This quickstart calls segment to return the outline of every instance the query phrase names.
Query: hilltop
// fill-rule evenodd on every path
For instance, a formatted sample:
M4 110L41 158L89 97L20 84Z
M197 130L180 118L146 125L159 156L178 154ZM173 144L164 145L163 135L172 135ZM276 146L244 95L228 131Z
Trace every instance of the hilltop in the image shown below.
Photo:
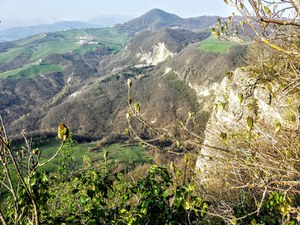
M133 35L135 33L147 30L152 31L158 30L162 28L180 28L192 30L195 29L199 30L202 29L206 29L215 24L218 18L214 16L203 16L192 18L182 18L174 14L168 13L160 9L153 9L139 17L122 24L118 24L114 26L118 31L127 32Z

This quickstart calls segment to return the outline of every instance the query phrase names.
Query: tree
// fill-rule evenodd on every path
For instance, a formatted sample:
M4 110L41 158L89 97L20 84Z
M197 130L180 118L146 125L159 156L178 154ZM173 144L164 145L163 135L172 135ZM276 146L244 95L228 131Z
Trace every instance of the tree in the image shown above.
M43 162L41 160L42 151L40 149L32 147L31 143L27 137L24 129L22 133L26 145L19 150L12 151L11 140L9 140L1 116L0 117L0 186L0 196L1 200L0 219L3 225L10 224L32 224L36 225L40 224L40 218L41 210L46 207L46 203L49 197L48 191L49 185L48 172L40 172L39 168L43 166L55 158L62 149L65 143L66 139L65 137L55 154L49 159Z
M244 91L236 96L240 103L235 109L236 114L242 113L230 126L219 125L220 137L220 146L227 149L227 153L223 154L220 161L223 170L220 174L220 180L225 180L227 188L237 191L239 197L240 207L233 207L234 217L230 213L225 215L219 210L220 214L226 217L234 223L243 224L255 223L278 224L296 224L299 220L299 204L296 199L299 194L299 178L300 171L299 148L300 140L296 138L299 131L300 61L300 2L296 0L269 1L261 0L257 1L251 0L246 1L240 0L224 0L226 4L231 4L243 17L229 17L227 21L218 23L212 30L220 39L227 38L237 35L252 47L252 55L249 59L247 67L241 68L242 72L235 74L233 78L235 84L239 78L249 82L247 88L248 92ZM269 96L265 104L274 109L274 114L265 120L260 119L263 109L258 107L257 99L253 93L264 93L264 89ZM234 109L226 109L223 106L224 114L232 112ZM278 112L281 116L280 121L275 119ZM229 83L227 89L232 87Z
M300 33L300 4L298 0L283 0L271 1L261 0L257 1L251 0L246 1L242 0L224 0L225 3L233 6L242 16L242 18L239 25L235 24L233 31L241 34L241 31L251 37L251 40L262 42L272 48L282 53L288 54L291 57L300 58L299 31ZM228 21L222 24L219 21L219 25L217 28L219 35L228 31L229 24L232 24L234 15L229 17L228 16Z

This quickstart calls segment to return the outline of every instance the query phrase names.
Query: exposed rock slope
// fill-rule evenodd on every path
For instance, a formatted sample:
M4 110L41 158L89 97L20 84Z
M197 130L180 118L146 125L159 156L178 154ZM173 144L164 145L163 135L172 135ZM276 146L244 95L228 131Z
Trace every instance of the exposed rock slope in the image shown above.
M277 133L279 129L287 131L295 131L299 129L299 114L298 109L300 102L300 98L298 94L282 87L278 81L265 81L253 76L247 72L237 69L231 76L225 77L221 83L216 93L216 97L214 106L214 110L206 126L204 146L201 150L201 154L197 161L197 168L201 170L201 174L205 180L208 176L210 181L222 171L231 167L233 162L238 157L243 157L239 160L246 159L248 155L254 154L250 149L250 143L265 143L264 146L260 144L259 148L265 148L277 144Z

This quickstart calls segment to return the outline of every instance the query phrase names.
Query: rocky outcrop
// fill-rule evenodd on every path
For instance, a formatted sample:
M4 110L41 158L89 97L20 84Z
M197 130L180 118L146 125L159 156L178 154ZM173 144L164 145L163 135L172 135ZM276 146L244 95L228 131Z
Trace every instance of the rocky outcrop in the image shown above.
M238 156L240 152L244 155L251 154L248 147L250 142L258 142L262 139L266 139L266 143L276 143L275 135L280 130L297 130L299 127L299 114L298 109L300 102L299 94L293 93L292 88L283 88L279 81L264 80L253 76L249 72L238 69L231 74L223 79L216 93L216 97L214 105L214 110L207 124L205 132L205 140L196 164L197 168L200 172L202 179L206 180L216 176L233 162L230 160Z
M152 51L151 51L147 53L137 53L137 58L139 58L140 63L147 65L156 65L161 62L162 62L168 58L173 56L175 54L168 50L165 44L165 43L158 42L153 48Z
M204 32L198 33L187 30L181 29L162 29L158 31L154 31L148 30L135 35L131 41L126 47L123 53L124 64L128 65L128 62L131 62L135 66L144 66L155 65L168 59L176 55L182 50L188 46L193 43L198 42L208 37L211 34L208 32Z

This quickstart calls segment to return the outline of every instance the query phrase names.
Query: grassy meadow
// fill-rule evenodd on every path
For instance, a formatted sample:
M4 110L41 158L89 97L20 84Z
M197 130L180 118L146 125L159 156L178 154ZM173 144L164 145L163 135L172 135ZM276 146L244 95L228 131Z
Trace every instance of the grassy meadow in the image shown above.
M217 38L213 36L210 37L204 40L199 43L199 49L203 51L210 52L226 54L231 46L235 45L238 43L231 41L225 41L223 40L221 41Z
M96 167L99 165L104 163L104 159L103 157L104 151L108 151L108 163L113 165L126 164L130 164L152 162L152 160L148 152L140 145L136 145L114 144L103 147L97 147L98 142L89 142L91 143L86 143L66 144L56 158L52 161L40 169L52 172L56 171L62 162L62 161L66 159L77 168L82 168L87 162L91 164ZM42 163L46 161L52 157L60 146L60 142L57 140L50 140L49 142L44 144L38 145L38 149L42 151L41 161Z

